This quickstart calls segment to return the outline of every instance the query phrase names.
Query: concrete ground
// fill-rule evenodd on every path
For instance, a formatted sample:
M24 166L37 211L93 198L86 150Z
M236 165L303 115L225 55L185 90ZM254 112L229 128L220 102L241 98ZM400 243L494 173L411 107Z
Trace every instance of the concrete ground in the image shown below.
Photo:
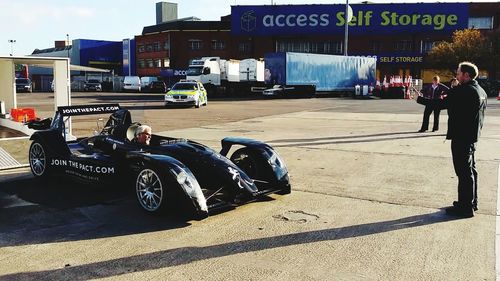
M420 124L421 112L412 112L411 106L396 113L380 110L354 112L325 104L325 107L198 126L193 128L159 131L159 134L196 140L215 148L220 148L220 139L227 136L239 136L259 139L272 145L286 162L291 176L292 194L284 196L273 195L267 200L251 203L200 221L181 221L168 217L151 217L141 212L132 198L118 196L110 191L95 192L83 186L57 187L58 179L41 186L32 179L27 168L0 172L0 229L0 280L82 280L102 278L112 280L425 280L495 280L495 236L498 176L500 129L500 116L488 115L476 155L479 172L479 210L472 219L453 219L445 215L442 209L456 199L456 177L453 171L449 141L443 142L447 116L443 114L440 132L415 134Z

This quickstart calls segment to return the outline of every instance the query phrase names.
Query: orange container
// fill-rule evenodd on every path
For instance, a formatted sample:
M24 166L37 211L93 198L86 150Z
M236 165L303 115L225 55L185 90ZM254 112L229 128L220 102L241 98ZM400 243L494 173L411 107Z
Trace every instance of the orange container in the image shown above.
M34 108L16 108L18 109L12 108L11 111L11 116L12 120L19 122L27 122L35 119L36 117Z

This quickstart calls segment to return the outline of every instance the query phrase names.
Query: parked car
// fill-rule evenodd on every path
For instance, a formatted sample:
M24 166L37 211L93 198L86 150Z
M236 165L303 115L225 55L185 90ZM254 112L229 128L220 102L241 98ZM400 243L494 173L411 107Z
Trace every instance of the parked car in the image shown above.
M150 83L150 90L153 92L159 92L163 93L167 92L167 88L165 83L162 81L154 81Z
M102 91L102 86L100 81L96 79L90 79L84 83L84 91L98 91L98 92Z
M174 105L193 105L198 108L202 105L207 105L207 91L200 82L192 81L187 81L185 82L179 82L174 85L171 90L166 93L165 98L165 106Z
M134 91L141 92L141 81L139 77L140 76L125 76L124 78L124 82L123 91Z
M27 92L31 93L32 91L32 83L30 79L28 78L17 78L15 79L16 87L16 92Z
M141 77L140 79L142 91L148 91L148 92L152 90L151 85L152 87L152 82L157 81L158 81L158 79L157 77L143 76L145 77Z
M263 95L266 96L280 96L284 95L285 91L285 87L281 85L275 85L271 88L267 89L263 91Z

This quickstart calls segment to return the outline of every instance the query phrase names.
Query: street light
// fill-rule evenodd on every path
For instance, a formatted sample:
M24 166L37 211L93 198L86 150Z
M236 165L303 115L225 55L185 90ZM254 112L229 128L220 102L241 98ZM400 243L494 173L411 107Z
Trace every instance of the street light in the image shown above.
M11 47L11 51L10 56L13 56L13 46L15 42L16 44L16 40L10 39L7 41L10 43Z
M68 57L70 60L70 47L69 34L66 34L67 40L66 48L67 48Z
M349 5L349 0L346 0L346 5L344 18L345 20L345 27L344 46L344 55L347 56L348 54L348 23L351 22L351 21L353 17L353 13L352 9Z
M344 45L344 56L347 56L348 54L348 20L349 4L349 0L346 0L346 4L344 17L345 21L345 28Z

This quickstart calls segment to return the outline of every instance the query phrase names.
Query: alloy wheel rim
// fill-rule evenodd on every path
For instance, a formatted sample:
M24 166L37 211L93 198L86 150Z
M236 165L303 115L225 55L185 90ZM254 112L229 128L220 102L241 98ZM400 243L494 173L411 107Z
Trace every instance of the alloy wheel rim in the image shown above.
M136 181L136 191L139 202L144 209L148 211L155 211L159 209L163 198L163 189L162 184L160 178L156 172L150 169L143 169L139 174Z
M39 176L43 175L44 172L46 167L46 159L44 150L42 146L38 143L34 143L31 148L29 156L30 156L30 165L32 170L35 175Z

